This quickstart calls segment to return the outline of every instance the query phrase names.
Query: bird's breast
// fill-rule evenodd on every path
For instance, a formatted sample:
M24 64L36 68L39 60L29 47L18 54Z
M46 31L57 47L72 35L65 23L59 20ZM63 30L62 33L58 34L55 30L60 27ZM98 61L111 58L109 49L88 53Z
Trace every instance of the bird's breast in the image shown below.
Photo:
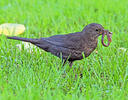
M84 46L84 51L85 57L87 57L96 49L97 45L97 41L92 41L94 42L90 42L88 45L87 44L85 48Z

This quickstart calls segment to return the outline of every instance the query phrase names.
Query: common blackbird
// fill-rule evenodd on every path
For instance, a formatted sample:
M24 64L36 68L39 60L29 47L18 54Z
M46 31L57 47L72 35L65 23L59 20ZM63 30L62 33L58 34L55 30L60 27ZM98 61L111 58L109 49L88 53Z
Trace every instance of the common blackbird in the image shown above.
M35 39L29 38L13 37L6 37L9 39L19 40L22 41L29 42L46 51L49 52L54 55L58 57L62 58L63 62L63 66L67 60L68 61L70 66L72 66L72 65L75 60L79 60L83 59L83 53L85 57L88 57L95 49L97 47L98 39L99 36L104 34L104 35L108 33L109 41L111 40L110 36L109 35L113 34L107 30L104 30L103 26L99 24L93 23L91 23L84 27L84 28L81 32L77 32L63 35L55 35L50 37ZM105 46L103 43L102 44Z

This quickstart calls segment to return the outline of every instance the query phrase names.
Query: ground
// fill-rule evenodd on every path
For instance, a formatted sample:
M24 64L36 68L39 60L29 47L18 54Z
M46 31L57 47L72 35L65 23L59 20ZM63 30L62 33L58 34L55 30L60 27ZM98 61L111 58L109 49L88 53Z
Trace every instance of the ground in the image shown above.
M99 41L97 49L87 58L80 61L75 62L71 69L67 63L62 69L61 59L58 58L37 48L32 48L32 50L26 50L26 46L24 46L22 42L10 40L6 40L6 36L2 35L0 37L0 100L37 100L41 99L46 100L91 100L126 100L128 97L128 33L128 8L127 10L128 0L65 0L0 0L0 24L5 23L16 23L25 24L26 30L20 37L36 38L43 37L47 37L58 34L63 34L80 31L84 28L84 26L90 23L98 23L103 25L105 29L109 29L113 33L112 42L109 47L104 47L101 43L101 37L99 37ZM80 73L84 74L82 78L80 78ZM21 46L20 50L17 45ZM77 75L77 78L74 76Z

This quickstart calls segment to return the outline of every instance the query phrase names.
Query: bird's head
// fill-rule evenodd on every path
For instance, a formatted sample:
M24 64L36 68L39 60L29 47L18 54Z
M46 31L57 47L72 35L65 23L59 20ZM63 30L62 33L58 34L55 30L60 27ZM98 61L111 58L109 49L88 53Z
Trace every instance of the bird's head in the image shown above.
M104 29L104 28L101 24L91 23L92 24L88 24L87 27L86 25L82 32L85 34L86 34L87 37L93 40L97 40L100 35L102 35L102 44L107 47L107 45L108 47L111 41L112 32L108 32L110 31ZM108 40L108 44L106 45L104 42L104 36L107 35Z

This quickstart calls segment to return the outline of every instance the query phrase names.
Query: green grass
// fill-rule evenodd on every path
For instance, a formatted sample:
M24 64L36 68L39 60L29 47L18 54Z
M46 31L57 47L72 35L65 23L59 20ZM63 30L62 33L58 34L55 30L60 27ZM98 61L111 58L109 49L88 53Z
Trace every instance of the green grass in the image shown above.
M33 38L46 37L58 34L64 34L72 32L81 31L84 27L86 25L90 23L98 23L102 24L105 28L113 32L113 40L111 45L107 48L102 46L101 41L101 37L99 37L99 41L97 49L98 53L96 55L95 51L87 58L80 61L76 61L71 69L67 64L63 69L62 67L60 59L50 54L43 51L42 50L40 54L40 48L33 49L32 53L28 52L22 44L22 50L19 50L16 45L22 42L17 41L7 40L5 36L1 35L0 38L0 100L27 100L25 99L32 100L86 100L122 100L126 100L128 97L128 39L128 8L127 10L128 0L65 0L0 0L0 24L8 22L9 23L20 23L25 25L27 29L24 34L20 35L22 37L29 37ZM83 74L83 78L78 77L81 72ZM125 47L126 51L119 49ZM76 73L78 76L77 78L74 77Z

